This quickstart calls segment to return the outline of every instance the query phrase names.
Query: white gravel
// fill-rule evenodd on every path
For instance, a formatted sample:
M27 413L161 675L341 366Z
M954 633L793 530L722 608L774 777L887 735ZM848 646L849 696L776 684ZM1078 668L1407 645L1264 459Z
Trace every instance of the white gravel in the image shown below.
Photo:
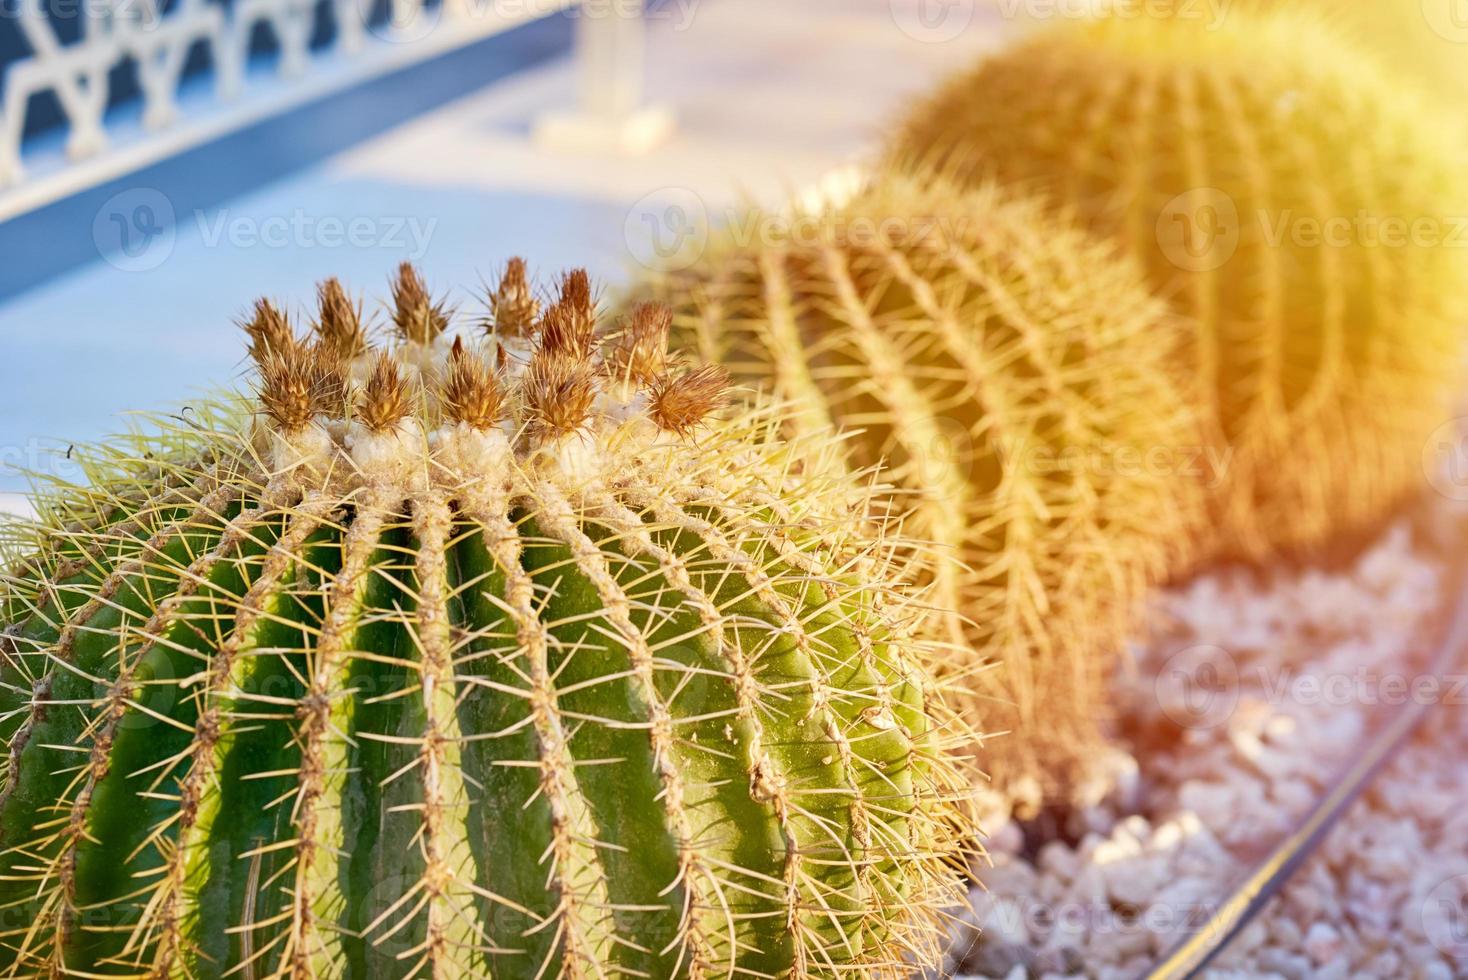
M1213 978L1441 978L1468 975L1468 685L1461 674L1436 687L1419 671L1441 626L1439 564L1398 525L1343 572L1309 571L1264 583L1239 571L1211 575L1158 598L1153 634L1116 682L1123 746L1099 771L1091 805L1069 816L1066 826L1020 827L1007 821L997 800L990 819L992 867L979 872L986 889L975 892L972 922L956 927L949 973L961 976L1130 978L1136 976L1204 920L1232 883L1288 832L1349 760L1380 713L1410 697L1442 701L1424 729L1261 915L1206 974Z

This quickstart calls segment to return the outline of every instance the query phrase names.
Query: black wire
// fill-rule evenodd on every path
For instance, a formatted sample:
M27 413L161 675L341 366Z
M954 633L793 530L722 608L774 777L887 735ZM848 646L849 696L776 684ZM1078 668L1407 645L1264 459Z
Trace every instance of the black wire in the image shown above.
M1353 763L1339 775L1329 792L1315 805L1297 829L1277 845L1270 855L1239 885L1205 923L1144 974L1138 980L1180 980L1197 976L1251 921L1311 854L1348 808L1418 728L1438 699L1409 698L1379 733L1368 740ZM1456 561L1447 594L1457 598L1454 613L1425 671L1433 676L1442 677L1468 644L1468 556Z

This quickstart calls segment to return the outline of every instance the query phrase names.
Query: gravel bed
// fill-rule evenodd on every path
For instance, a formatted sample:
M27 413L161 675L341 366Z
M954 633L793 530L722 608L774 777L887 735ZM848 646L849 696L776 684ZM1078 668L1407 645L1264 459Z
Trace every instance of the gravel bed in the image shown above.
M1460 675L1439 686L1419 672L1441 625L1441 563L1401 525L1393 528L1349 566L1338 572L1304 571L1265 582L1237 570L1211 575L1158 597L1152 633L1117 679L1121 749L1099 766L1089 805L1060 819L1023 826L1009 822L999 801L991 801L989 859L973 898L974 912L956 927L948 976L1134 978L1202 922L1233 883L1289 831L1341 770L1380 715L1409 698L1444 701L1412 743L1332 831L1321 848L1207 973L1211 978L1449 978L1468 975L1468 689Z

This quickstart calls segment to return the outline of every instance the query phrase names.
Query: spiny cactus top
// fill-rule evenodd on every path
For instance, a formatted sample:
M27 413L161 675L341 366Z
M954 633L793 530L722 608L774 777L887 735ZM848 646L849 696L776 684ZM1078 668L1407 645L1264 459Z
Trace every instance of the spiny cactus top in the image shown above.
M1249 557L1310 550L1346 528L1374 520L1421 481L1420 455L1427 435L1444 420L1458 378L1468 283L1468 171L1456 150L1456 130L1364 55L1333 37L1333 27L1303 13L1232 9L1215 22L1188 5L1170 17L1142 4L1120 14L1049 30L954 81L908 119L894 153L972 181L993 177L1046 190L1145 262L1153 287L1199 321L1184 355L1215 440L1233 451L1214 515L1227 551Z
M1185 551L1201 499L1199 433L1172 374L1177 328L1165 305L1148 294L1139 270L1035 202L990 189L976 193L888 174L847 204L791 223L760 215L739 227L760 230L758 241L740 242L736 228L706 262L671 278L657 295L675 303L677 328L704 356L728 365L737 376L769 385L794 406L792 429L819 432L832 425L857 434L847 444L858 468L885 461L900 509L913 508L917 535L946 547L933 566L941 605L956 612L949 620L950 667L990 667L965 681L978 696L970 708L980 728L1010 733L985 745L982 767L1024 805L1073 787L1100 738L1106 663L1120 646L1133 599Z
M335 281L323 284L313 340L298 338L277 308L262 301L247 326L259 372L256 424L194 411L169 449L115 464L91 488L47 499L31 557L3 578L6 775L0 802L0 976L481 978L901 975L933 957L970 831L943 745L962 734L923 671L924 649L910 638L915 608L886 562L889 546L864 536L863 497L801 462L830 451L829 440L779 447L765 440L774 421L755 413L703 427L726 385L720 371L676 366L665 352L666 311L647 306L604 335L585 273L567 275L552 303L541 304L515 261L492 296L484 333L450 341L451 314L406 267L395 289L391 348L372 347L355 304Z

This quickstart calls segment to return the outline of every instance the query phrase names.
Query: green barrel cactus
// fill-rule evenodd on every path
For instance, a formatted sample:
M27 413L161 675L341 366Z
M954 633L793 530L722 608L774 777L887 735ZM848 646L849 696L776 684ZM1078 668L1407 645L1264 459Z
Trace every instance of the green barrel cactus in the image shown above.
M313 337L299 337L278 309L262 301L247 325L259 372L254 420L223 410L185 412L169 437L117 453L86 487L45 496L27 555L4 575L3 736L8 764L0 797L0 975L11 977L209 977L434 978L903 976L936 958L945 909L959 898L972 828L947 743L967 737L926 672L916 604L886 543L866 531L864 493L804 464L832 451L829 439L780 446L767 439L776 417L756 407L715 422L726 376L666 358L664 313L650 308L613 330L600 330L590 282L577 271L543 304L515 261L492 296L485 331L450 341L451 315L406 268L395 286L392 343L375 350L341 284L324 283Z
M1281 554L1308 558L1355 528L1370 527L1422 484L1420 454L1429 434L1446 419L1459 381L1468 284L1468 185L1454 125L1308 13L1238 8L1217 19L1199 17L1193 4L1166 16L1158 5L1125 5L1114 15L1058 26L980 64L909 115L891 149L899 165L976 183L995 178L1049 194L1098 232L1114 237L1146 267L1151 285L1196 325L1181 354L1212 441L1229 465L1212 503L1218 555L1258 560Z
M1133 622L1134 605L1150 584L1185 561L1197 531L1206 466L1194 415L1184 399L1173 362L1180 329L1165 305L1148 292L1140 270L1035 201L991 188L971 193L894 174L878 178L852 201L789 220L767 214L736 222L701 262L649 286L651 297L673 304L678 342L788 402L790 432L847 431L848 463L859 471L881 464L891 506L918 538L939 543L928 564L940 606L952 612L939 622L947 666L970 694L965 708L983 731L1003 734L983 746L983 770L1024 811L1074 795L1103 741L1107 670Z

